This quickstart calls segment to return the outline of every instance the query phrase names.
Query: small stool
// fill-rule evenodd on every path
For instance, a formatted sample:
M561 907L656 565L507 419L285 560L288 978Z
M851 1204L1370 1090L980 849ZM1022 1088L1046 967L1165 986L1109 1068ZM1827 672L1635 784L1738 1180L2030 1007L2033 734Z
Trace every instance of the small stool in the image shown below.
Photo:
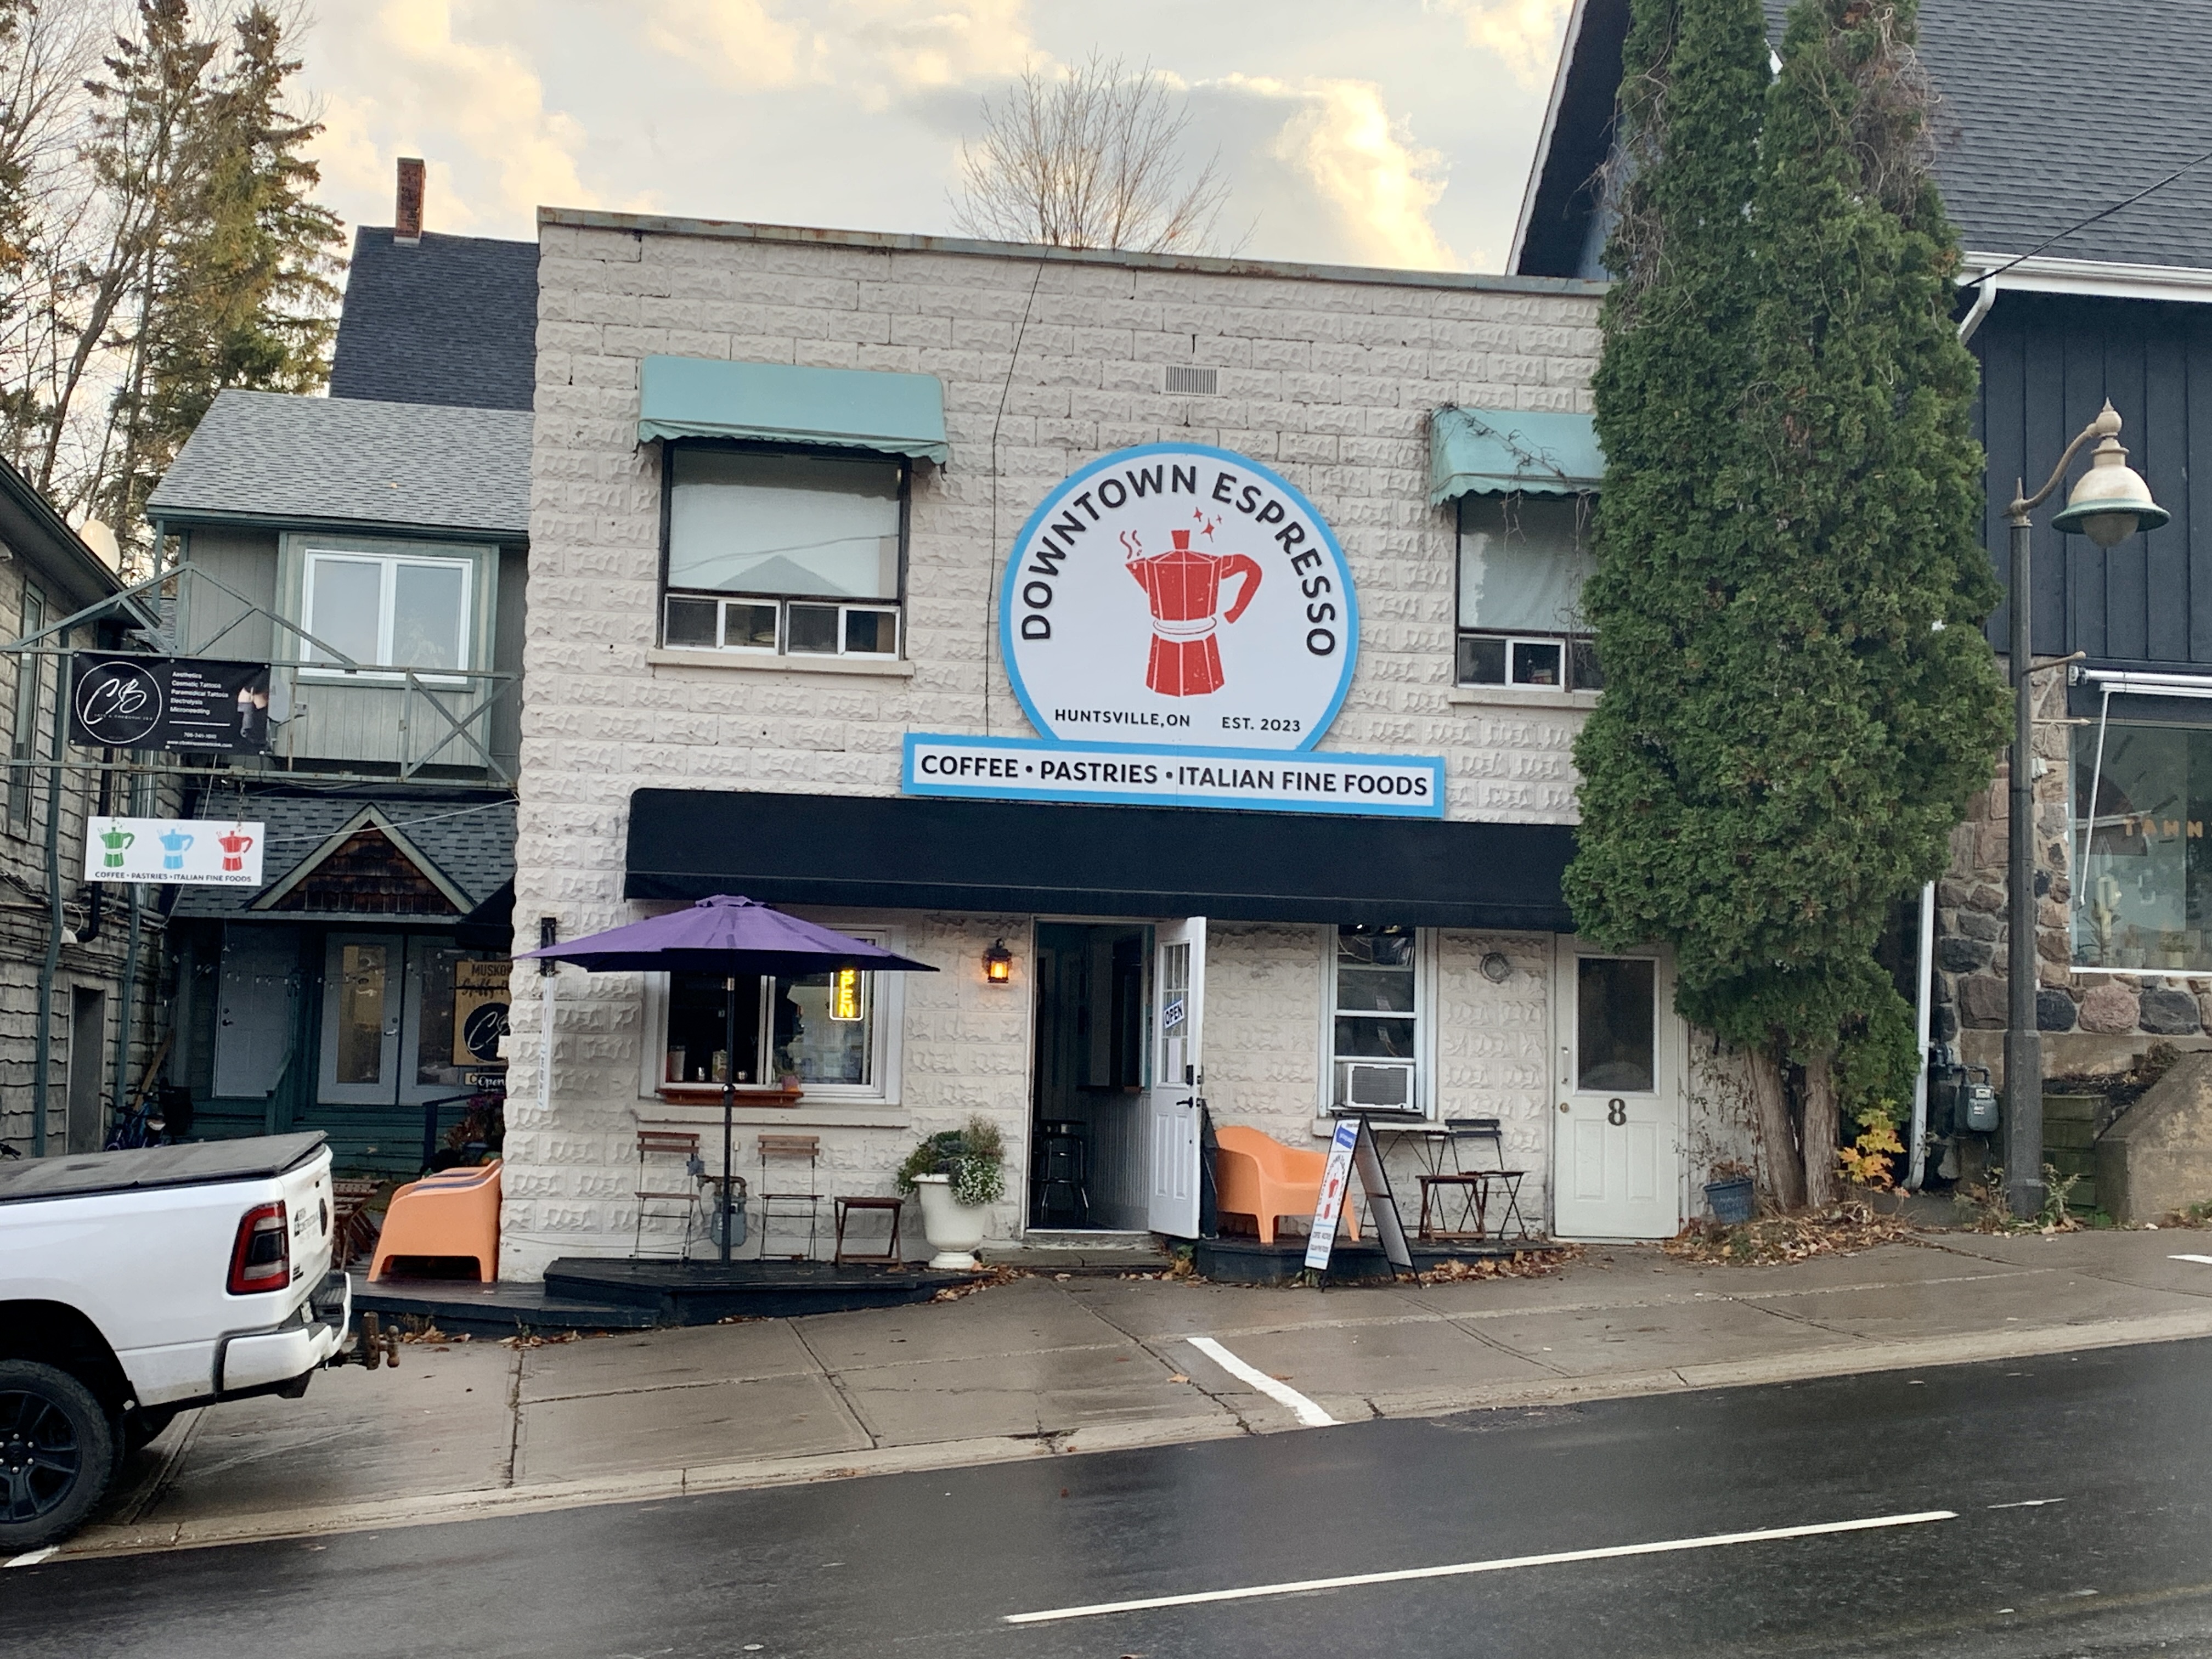
M903 1200L895 1197L838 1197L834 1198L836 1243L833 1261L836 1266L850 1262L879 1265L900 1264L900 1220ZM881 1254L848 1253L846 1243L847 1219L853 1211L888 1212L891 1218L889 1243Z
M1088 1177L1089 1124L1079 1121L1049 1121L1039 1122L1032 1164L1032 1184L1040 1219L1049 1226L1056 1212L1065 1211L1073 1216L1072 1224L1079 1227L1089 1225Z

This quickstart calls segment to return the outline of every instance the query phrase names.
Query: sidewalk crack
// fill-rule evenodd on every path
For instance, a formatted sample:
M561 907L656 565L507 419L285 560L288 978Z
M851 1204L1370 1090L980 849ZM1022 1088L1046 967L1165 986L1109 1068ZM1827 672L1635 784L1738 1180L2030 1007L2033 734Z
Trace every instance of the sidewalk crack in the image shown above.
M854 1428L866 1437L871 1449L883 1449L884 1441L861 1416L845 1383L842 1374L826 1364L807 1339L800 1321L787 1318L783 1322L832 1389Z
M512 1487L515 1483L515 1472L519 1456L522 1416L521 1394L524 1368L529 1350L519 1346L515 1350L509 1382L507 1403L509 1421L507 1449L498 1482L501 1488Z

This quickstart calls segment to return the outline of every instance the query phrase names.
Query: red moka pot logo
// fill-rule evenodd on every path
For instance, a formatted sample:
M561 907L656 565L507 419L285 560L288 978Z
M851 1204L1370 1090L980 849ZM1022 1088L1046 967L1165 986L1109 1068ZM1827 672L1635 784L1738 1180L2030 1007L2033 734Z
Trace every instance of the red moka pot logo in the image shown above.
M1224 676L1216 635L1217 615L1224 584L1234 580L1241 583L1234 602L1218 623L1235 625L1258 594L1262 582L1261 567L1243 553L1216 555L1191 549L1189 530L1170 531L1171 550L1146 556L1138 534L1125 531L1120 538L1131 555L1126 567L1146 594L1151 607L1152 636L1146 679L1146 688L1164 696L1182 697L1210 695L1224 686ZM1210 534L1213 522L1203 521Z
M1195 444L1163 443L1116 452L1093 461L1048 491L1022 528L1000 585L1000 632L1006 672L1024 711L1040 735L1063 741L1115 742L1232 750L1312 749L1324 736L1348 691L1358 650L1358 611L1351 572L1336 538L1313 504L1288 480L1247 456Z

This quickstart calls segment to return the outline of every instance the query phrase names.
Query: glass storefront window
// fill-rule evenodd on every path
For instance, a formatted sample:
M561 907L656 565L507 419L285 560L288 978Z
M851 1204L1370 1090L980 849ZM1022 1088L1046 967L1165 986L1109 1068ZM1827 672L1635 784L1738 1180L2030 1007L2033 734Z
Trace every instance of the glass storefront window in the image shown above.
M2206 825L2212 821L2212 730L2112 722L2105 730L2100 765L2095 723L2075 732L2072 851L2079 866L2072 903L2073 961L2080 967L2212 972L2212 854L2207 854Z
M796 978L740 977L738 986L737 1084L752 1086L794 1080L803 1088L830 1085L870 1089L877 1085L877 1002L873 975L851 969ZM699 1085L722 1082L727 1045L723 978L711 973L677 973L669 977L663 1082Z

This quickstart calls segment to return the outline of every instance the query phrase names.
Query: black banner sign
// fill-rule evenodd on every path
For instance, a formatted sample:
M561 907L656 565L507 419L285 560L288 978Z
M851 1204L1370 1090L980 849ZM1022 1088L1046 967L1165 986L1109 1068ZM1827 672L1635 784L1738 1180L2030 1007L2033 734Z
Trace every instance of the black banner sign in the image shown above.
M110 656L79 653L76 658L70 708L70 740L91 747L258 754L270 751L270 667L264 664L204 659Z

